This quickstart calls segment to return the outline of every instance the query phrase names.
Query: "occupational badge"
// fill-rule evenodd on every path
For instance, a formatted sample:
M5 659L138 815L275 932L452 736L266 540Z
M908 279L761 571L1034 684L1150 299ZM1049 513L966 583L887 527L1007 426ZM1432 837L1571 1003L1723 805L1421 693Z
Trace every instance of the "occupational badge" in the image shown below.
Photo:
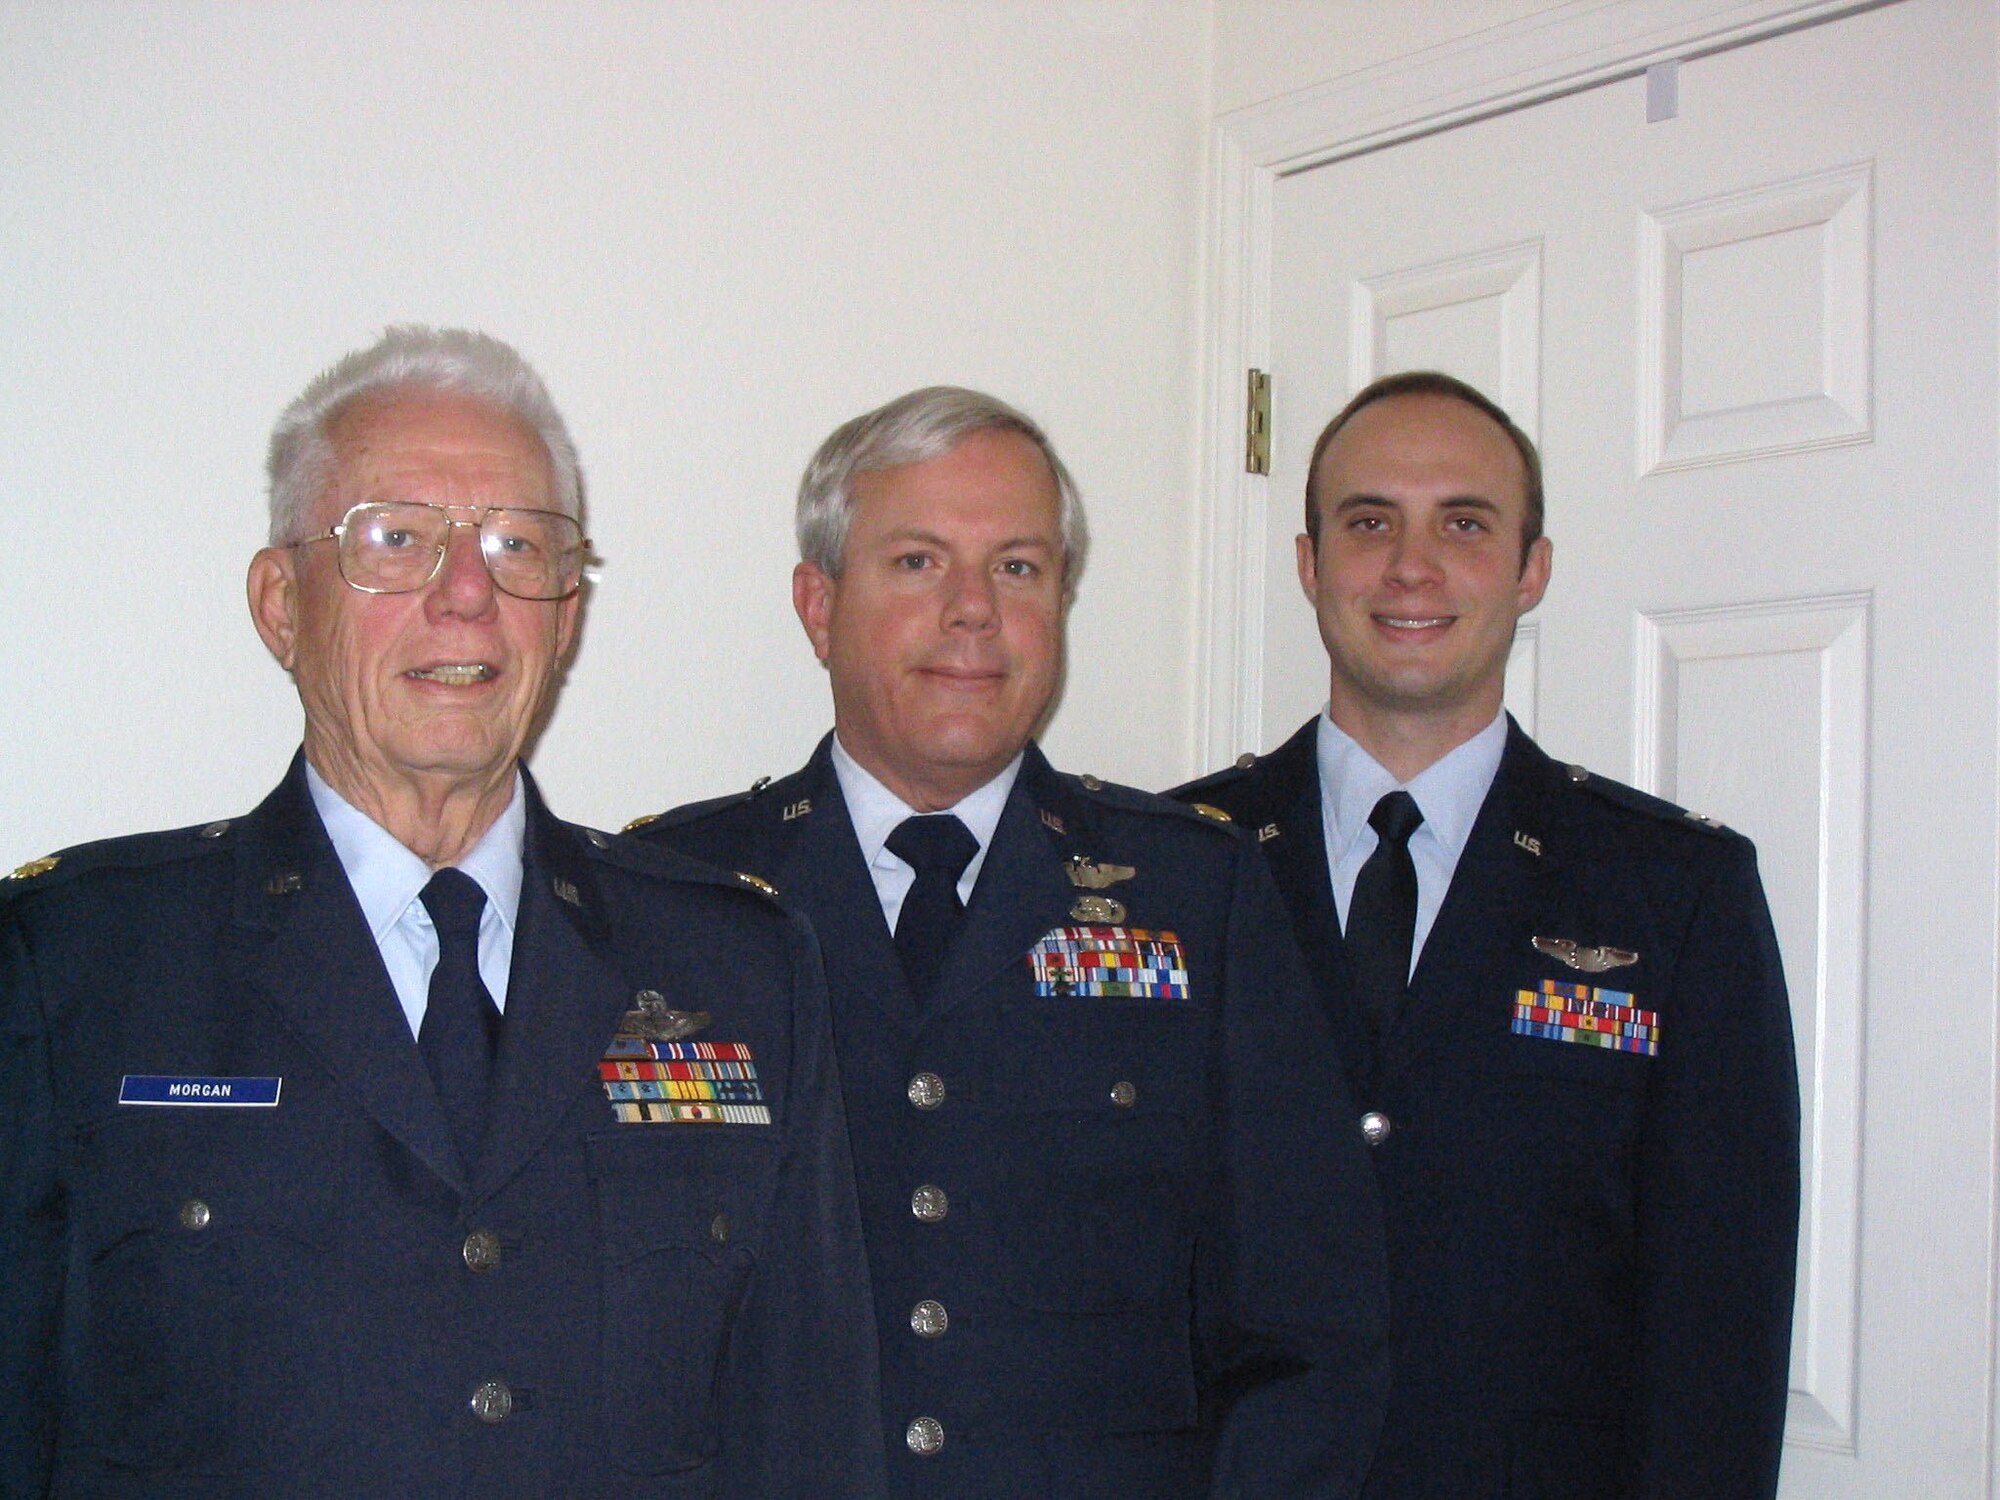
M652 990L640 990L634 997L634 1006L619 1020L616 1035L621 1039L673 1041L685 1038L707 1029L713 1017L706 1011L685 1011L669 1008L662 993Z
M1607 946L1585 947L1569 939L1534 936L1531 944L1537 951L1581 972L1593 974L1637 964L1639 956L1636 952Z
M1080 854L1073 854L1065 861L1064 870L1071 883L1085 893L1080 895L1070 910L1072 920L1083 923L1117 925L1126 921L1128 910L1122 902L1101 893L1112 885L1132 879L1136 873L1135 867L1097 862Z

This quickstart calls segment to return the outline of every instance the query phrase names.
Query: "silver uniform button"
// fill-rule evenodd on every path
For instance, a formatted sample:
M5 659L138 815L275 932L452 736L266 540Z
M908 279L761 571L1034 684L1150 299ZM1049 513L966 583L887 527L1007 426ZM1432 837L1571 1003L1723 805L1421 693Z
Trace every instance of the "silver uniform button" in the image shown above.
M718 1212L713 1216L709 1229L711 1239L719 1245L727 1242L731 1229L729 1218L725 1212Z
M931 1299L924 1299L915 1304L911 1311L909 1320L911 1328L920 1336L933 1339L941 1336L948 1330L949 1320L945 1307L939 1302Z
M1361 1117L1360 1128L1366 1143L1372 1148L1380 1145L1391 1134L1392 1128L1390 1119L1384 1113L1369 1111Z
M200 1199L191 1198L180 1206L177 1216L180 1225L184 1230L197 1231L205 1229L211 1221L211 1211L208 1205Z
M942 1104L947 1096L944 1081L935 1073L921 1072L913 1077L908 1084L907 1092L910 1102L920 1110L934 1110Z
M514 1408L514 1399L510 1388L503 1382L495 1380L481 1383L472 1394L469 1404L474 1415L484 1423L496 1424L508 1419Z
M906 1444L914 1454L929 1457L939 1452L944 1443L944 1430L941 1423L933 1418L925 1416L911 1420L906 1431Z
M490 1230L478 1229L467 1235L462 1247L462 1255L467 1268L477 1274L483 1274L496 1268L500 1264L502 1247L498 1236Z
M933 1184L924 1184L914 1191L911 1197L911 1211L918 1220L928 1223L940 1222L947 1216L949 1209L949 1199L944 1189Z
M1112 1103L1121 1108L1131 1108L1136 1101L1137 1093L1136 1087L1129 1081L1121 1080L1111 1087L1109 1096Z
M199 831L199 837L205 839L212 839L217 838L228 832L232 821L224 819L209 823Z

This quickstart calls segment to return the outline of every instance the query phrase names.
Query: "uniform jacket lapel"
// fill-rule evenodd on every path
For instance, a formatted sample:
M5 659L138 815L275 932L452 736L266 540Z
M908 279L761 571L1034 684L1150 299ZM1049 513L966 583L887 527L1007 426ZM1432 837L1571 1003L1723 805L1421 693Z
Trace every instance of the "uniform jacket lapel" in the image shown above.
M1482 805L1412 978L1410 999L1397 1026L1383 1039L1384 1070L1394 1070L1472 1030L1505 1029L1511 1022L1512 995L1491 992L1499 976L1519 969L1537 909L1546 899L1548 878L1562 867L1572 842L1550 795L1562 773L1510 719L1507 744L1492 788Z
M577 1083L591 1076L622 1016L635 1000L610 950L610 925L592 862L580 848L581 833L554 818L524 770L523 781L528 801L524 873L500 1055L497 1062L487 1137L473 1177L477 1196L498 1191L545 1142L569 1110L588 1105L592 1096Z
M778 821L770 873L755 870L807 908L821 946L822 959L837 1011L868 1010L871 1020L887 1020L906 1030L917 1024L917 1013L870 874L862 855L831 759L832 736L825 736L799 779L801 795L787 803L787 811L808 803L807 809Z
M1268 758L1270 799L1245 825L1258 840L1294 920L1296 931L1324 998L1344 991L1349 981L1344 943L1332 894L1325 839L1317 756L1317 718L1313 719Z
M461 1193L468 1184L454 1140L362 912L310 798L301 754L278 789L245 820L236 873L234 936L240 970L249 986L262 993L379 1125Z
M1087 812L1067 790L1036 747L1030 743L981 868L964 923L948 957L935 1003L944 1012L966 1002L997 974L1018 963L1044 934L1068 921L1067 911L1077 894L1064 871L1064 860L1087 830ZM1060 829L1043 820L1046 812Z

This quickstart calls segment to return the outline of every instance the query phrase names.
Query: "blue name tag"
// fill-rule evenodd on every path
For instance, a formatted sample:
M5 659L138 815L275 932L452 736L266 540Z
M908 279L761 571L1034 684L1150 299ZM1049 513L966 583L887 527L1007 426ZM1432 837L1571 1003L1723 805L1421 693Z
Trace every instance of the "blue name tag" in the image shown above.
M278 1077L244 1077L124 1075L118 1101L122 1105L201 1107L276 1107L283 1080Z

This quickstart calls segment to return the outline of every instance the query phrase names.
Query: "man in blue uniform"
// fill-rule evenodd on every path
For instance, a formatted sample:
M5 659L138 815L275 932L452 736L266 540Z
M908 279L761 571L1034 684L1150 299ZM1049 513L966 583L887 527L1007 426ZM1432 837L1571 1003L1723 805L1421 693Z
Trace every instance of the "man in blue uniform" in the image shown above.
M1045 1497L1332 1496L1354 1492L1380 1422L1383 1276L1377 1208L1338 1067L1269 874L1235 831L1165 800L1053 771L1029 739L1056 691L1066 608L1083 562L1084 522L1073 484L1037 426L1001 402L971 391L937 387L912 393L835 431L809 466L800 490L794 606L831 681L836 729L795 776L649 822L645 835L771 882L811 916L825 956L876 1299L891 1493L901 1496Z
M75 849L18 870L0 898L0 1495L21 1496L867 1495L881 1490L872 1320L824 993L808 930L762 892L677 857L556 820L519 762L572 640L584 552L575 451L540 381L510 348L479 334L403 328L329 369L287 410L272 439L272 542L250 565L251 614L305 705L305 747L280 786L245 817Z
M1551 571L1536 450L1502 411L1470 386L1431 372L1374 383L1327 426L1313 457L1297 566L1332 665L1329 708L1274 753L1181 790L1254 830L1288 903L1336 1033L1382 1188L1391 1268L1394 1360L1390 1412L1366 1493L1373 1500L1463 1500L1475 1496L1752 1500L1774 1492L1785 1408L1798 1198L1798 1101L1786 991L1751 844L1731 831L1542 753L1502 711L1504 671L1517 617L1539 602Z

